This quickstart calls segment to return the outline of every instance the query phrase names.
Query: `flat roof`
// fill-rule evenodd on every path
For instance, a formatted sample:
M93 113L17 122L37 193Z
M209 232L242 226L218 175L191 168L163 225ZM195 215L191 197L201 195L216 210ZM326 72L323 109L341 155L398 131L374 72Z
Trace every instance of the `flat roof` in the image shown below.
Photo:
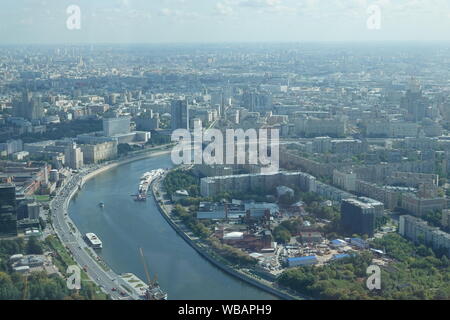
M3 183L5 184L0 184L0 188L11 188L15 187L15 184L9 183Z
M313 256L309 256L299 257L288 258L288 260L289 262L298 261L316 260L317 260L317 258L314 254Z

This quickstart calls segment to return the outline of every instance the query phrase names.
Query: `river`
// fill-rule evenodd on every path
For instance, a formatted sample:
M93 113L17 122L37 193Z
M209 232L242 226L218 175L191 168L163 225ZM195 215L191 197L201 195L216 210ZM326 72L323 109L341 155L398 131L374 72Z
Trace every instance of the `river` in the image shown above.
M93 232L97 234L103 242L103 248L100 255L116 273L133 272L145 281L145 273L139 253L139 247L143 248L151 276L156 276L162 288L167 291L170 300L181 300L185 299L200 300L261 300L278 299L272 295L254 287L223 272L206 261L193 249L171 228L160 214L154 202L153 197L149 196L146 202L135 202L131 195L136 193L140 178L144 172L159 168L166 168L171 167L170 155L164 155L137 161L119 166L96 176L86 183L81 191L72 199L69 209L69 215L82 233ZM99 206L99 202L104 202L105 206L102 210Z

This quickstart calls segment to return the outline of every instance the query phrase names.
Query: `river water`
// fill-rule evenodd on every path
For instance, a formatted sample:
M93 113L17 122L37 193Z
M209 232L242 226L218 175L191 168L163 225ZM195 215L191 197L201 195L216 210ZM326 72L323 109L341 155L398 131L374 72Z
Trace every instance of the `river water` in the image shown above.
M97 234L103 242L103 248L100 254L110 267L118 274L129 272L134 273L145 281L145 273L138 249L143 248L151 276L156 276L163 290L167 291L170 300L188 299L197 300L260 300L277 299L274 296L226 274L205 260L180 237L161 216L154 202L153 197L149 196L146 202L134 202L132 195L136 193L140 178L144 172L155 169L171 167L170 155L165 155L134 162L123 165L96 176L85 184L83 188L73 199L69 208L70 216L82 234L93 232ZM104 202L105 206L102 210L99 206L99 202Z

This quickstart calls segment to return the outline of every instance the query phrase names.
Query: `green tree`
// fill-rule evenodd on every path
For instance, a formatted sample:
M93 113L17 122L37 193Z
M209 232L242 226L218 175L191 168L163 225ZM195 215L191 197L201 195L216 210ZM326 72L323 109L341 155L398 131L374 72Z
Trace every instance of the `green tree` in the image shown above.
M274 229L273 236L275 240L276 241L280 243L289 243L291 238L291 233L287 229L282 226L278 226Z
M27 244L26 250L27 254L42 254L43 252L42 246L36 237L30 237Z
M4 272L0 272L0 300L12 300L21 299L19 290L15 287L12 281L10 276L6 273Z

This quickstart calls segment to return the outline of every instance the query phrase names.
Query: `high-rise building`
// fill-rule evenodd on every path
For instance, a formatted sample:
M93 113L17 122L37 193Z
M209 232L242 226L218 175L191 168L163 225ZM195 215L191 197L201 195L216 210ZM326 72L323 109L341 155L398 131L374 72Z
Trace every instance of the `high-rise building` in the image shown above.
M30 120L38 120L44 118L44 109L40 97L34 97L32 93L26 90L22 94L21 100L15 100L13 106L14 108L14 112L17 117L21 117Z
M26 207L29 220L30 219L39 219L40 215L41 206L36 202L33 202L26 205Z
M210 102L213 107L217 106L218 105L222 106L222 105L224 102L224 95L222 90L218 90L218 91L211 92L210 96L211 98Z
M113 105L115 105L117 102L117 95L115 94L112 94L108 95L106 102L107 100L108 104Z
M231 107L232 93L232 88L228 86L225 88L211 92L210 97L211 97L210 104L211 102L211 107L216 108L220 116L224 118L226 117L226 113L227 107Z
M136 124L137 130L147 131L151 131L159 129L160 122L159 117L157 114L153 114L153 112L149 112L149 113L136 118L134 120Z
M18 139L16 140L9 140L4 143L0 143L0 152L3 151L7 154L5 155L10 155L17 152L23 151L23 144L22 140Z
M67 166L72 169L76 170L82 167L84 163L83 158L83 153L79 147L77 147L75 143L65 149L65 160L66 166Z
M17 236L17 205L16 198L15 185L11 184L0 184L0 236Z
M103 135L109 137L120 134L125 134L130 133L130 126L131 118L129 117L114 117L112 118L104 118L103 121Z
M367 235L371 238L374 234L375 222L375 208L370 204L354 199L344 199L341 204L341 222L344 229L347 233L352 234Z
M243 94L242 101L243 105L242 106L252 112L268 110L272 109L273 103L272 95L268 93L260 93L253 91L248 91Z
M187 101L188 100L173 100L171 106L172 126L172 130L181 129L189 129L189 107Z
M402 107L408 110L411 120L416 122L421 121L426 117L426 112L427 106L426 101L422 94L422 91L420 85L417 80L411 79L409 86L409 88L406 93L401 102Z

